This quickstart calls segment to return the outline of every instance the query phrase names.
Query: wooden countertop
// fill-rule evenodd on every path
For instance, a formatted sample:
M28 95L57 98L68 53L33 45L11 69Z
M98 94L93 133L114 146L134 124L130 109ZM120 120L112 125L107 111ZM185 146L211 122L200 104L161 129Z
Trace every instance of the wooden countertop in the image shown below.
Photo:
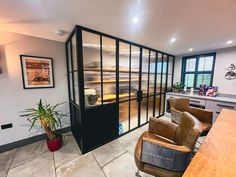
M236 177L236 111L223 109L204 141L200 148L192 160L185 172L183 177Z

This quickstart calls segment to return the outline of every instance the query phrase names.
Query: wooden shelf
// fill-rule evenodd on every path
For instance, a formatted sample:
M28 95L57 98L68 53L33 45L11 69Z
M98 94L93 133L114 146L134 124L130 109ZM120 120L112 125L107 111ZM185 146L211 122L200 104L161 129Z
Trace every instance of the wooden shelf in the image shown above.
M116 94L105 94L107 95L103 95L103 101L109 101L117 99L116 98ZM123 93L125 94L119 94L119 98L121 99L122 98L128 98L129 96L129 94L127 93ZM134 96L135 94L136 93L131 93L130 96ZM101 98L99 98L98 101L101 101Z

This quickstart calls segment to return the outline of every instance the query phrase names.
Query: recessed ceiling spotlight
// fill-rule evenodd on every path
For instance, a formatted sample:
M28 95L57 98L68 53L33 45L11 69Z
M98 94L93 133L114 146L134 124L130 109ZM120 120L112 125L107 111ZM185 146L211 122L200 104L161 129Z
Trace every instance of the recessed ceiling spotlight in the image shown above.
M172 39L171 37L170 43L172 43L176 42L176 38L174 36Z
M189 48L189 51L192 52L193 50L193 48Z
M231 40L229 40L225 43L228 44L232 44L234 42Z
M137 16L136 16L134 17L133 17L132 21L133 23L137 23L139 20Z
M60 29L56 29L55 32L57 35L61 36L65 35L65 31Z

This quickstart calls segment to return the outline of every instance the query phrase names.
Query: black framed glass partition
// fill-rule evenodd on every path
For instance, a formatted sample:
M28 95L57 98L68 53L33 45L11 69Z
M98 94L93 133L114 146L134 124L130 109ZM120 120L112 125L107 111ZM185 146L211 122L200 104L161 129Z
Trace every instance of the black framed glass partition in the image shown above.
M66 42L68 85L70 103L71 125L73 134L83 153L87 152L126 133L127 133L149 122L149 117L161 117L164 113L164 109L165 95L167 91L171 91L173 76L174 60L174 56L163 52L140 45L99 32L79 26L76 26Z

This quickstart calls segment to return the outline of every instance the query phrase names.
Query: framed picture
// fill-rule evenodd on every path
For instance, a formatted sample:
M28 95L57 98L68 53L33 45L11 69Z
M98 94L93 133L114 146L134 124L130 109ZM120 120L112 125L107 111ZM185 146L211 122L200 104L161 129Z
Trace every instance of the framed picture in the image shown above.
M23 86L26 89L45 88L53 88L54 86L53 64L53 59L51 58L34 56L24 55L20 55L22 72Z
M6 73L6 66L4 58L6 58L4 56L4 52L3 47L4 46L0 45L0 78L3 77L5 77Z

